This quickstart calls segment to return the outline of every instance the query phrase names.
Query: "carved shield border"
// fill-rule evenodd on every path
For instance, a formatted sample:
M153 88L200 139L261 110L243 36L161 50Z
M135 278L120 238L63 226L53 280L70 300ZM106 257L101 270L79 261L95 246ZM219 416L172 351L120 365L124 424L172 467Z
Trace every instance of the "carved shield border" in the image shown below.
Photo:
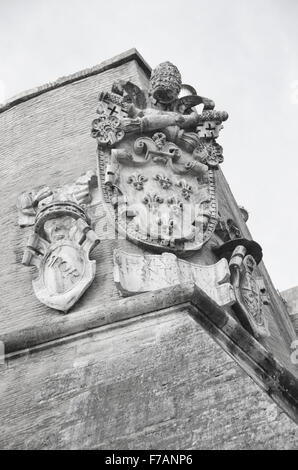
M96 261L89 259L90 246L84 247L70 241L62 241L49 246L47 252L45 253L40 265L37 278L32 281L33 288L36 296L42 303L52 308L67 312L77 301L81 297L91 284L94 278L96 270ZM60 293L51 293L48 288L45 281L45 275L46 263L53 252L66 244L67 245L78 252L76 253L82 258L83 264L83 269L80 273L79 280L70 288Z

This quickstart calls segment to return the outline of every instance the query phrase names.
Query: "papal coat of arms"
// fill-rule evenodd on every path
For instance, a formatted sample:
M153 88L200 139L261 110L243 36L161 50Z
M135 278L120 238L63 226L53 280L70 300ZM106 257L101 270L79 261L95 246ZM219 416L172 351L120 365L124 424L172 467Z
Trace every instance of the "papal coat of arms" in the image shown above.
M100 179L106 205L112 216L117 230L128 237L131 241L161 251L183 252L200 249L204 243L208 241L214 231L218 220L215 181L215 172L222 160L222 148L216 141L223 122L228 118L227 113L214 111L214 103L210 100L197 95L195 90L187 85L182 85L180 73L176 67L167 61L158 66L152 74L148 92L140 89L131 82L119 81L114 84L111 91L103 92L99 96L98 118L92 122L92 136L98 140ZM200 114L195 107L202 104L203 110Z

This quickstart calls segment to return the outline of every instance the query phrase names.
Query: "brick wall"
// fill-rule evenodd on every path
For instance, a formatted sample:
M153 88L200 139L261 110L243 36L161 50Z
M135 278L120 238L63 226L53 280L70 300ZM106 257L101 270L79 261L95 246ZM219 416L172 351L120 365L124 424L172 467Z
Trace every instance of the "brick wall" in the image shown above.
M113 327L100 328L91 335L8 361L5 369L0 369L0 410L1 422L0 449L75 449L80 448L141 449L295 449L298 445L298 430L295 424L281 411L210 337L181 309L170 309L119 323Z

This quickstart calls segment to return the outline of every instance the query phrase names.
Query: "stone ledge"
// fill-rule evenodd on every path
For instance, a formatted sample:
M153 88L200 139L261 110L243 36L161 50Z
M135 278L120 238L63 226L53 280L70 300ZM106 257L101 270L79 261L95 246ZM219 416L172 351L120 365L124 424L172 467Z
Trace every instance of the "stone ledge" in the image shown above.
M5 354L9 359L27 353L37 347L52 347L60 343L61 339L74 340L100 327L113 324L154 312L166 310L172 307L187 308L189 315L202 327L207 331L210 335L273 400L292 420L298 424L298 379L282 365L229 314L220 307L200 289L194 285L181 285L137 295L105 304L100 307L57 317L54 321L52 317L42 327L30 328L0 335L0 339L5 345Z
M190 302L194 289L193 285L180 285L152 292L148 292L102 304L101 306L95 307L81 311L65 314L56 314L55 317L46 317L42 326L30 327L10 332L0 335L0 339L5 345L5 354L9 355L60 339L83 333L110 324L175 306Z
M207 295L195 286L191 301L192 308L189 312L196 322L208 332L211 336L240 366L272 399L292 420L298 424L298 380L286 367L281 364L253 337L230 315L214 303Z
M129 50L90 68L74 73L70 75L61 77L54 81L23 92L10 98L0 105L0 113L1 113L21 103L31 99L44 93L66 85L103 72L121 65L130 61L135 60L149 77L151 72L151 67L146 62L138 51L134 48Z

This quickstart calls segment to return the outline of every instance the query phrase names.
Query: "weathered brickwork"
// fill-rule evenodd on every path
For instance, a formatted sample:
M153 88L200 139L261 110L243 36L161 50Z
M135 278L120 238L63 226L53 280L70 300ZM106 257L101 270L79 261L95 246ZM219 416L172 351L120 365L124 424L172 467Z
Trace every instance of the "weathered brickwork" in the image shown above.
M0 388L1 448L38 449L94 448L127 449L293 449L298 447L298 431L296 426L252 381L224 351L183 311L178 310L151 314L121 323L113 328L105 327L83 339L11 360L1 374Z

